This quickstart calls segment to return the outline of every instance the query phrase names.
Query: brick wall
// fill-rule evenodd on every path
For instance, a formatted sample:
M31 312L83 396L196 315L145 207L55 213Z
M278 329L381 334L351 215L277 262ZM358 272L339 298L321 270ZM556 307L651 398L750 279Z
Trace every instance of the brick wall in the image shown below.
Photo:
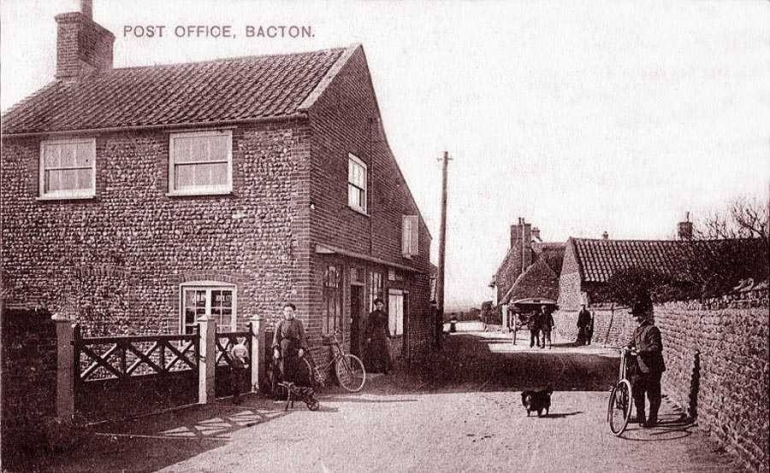
M227 196L167 197L169 132L159 131L97 135L97 195L93 200L37 201L40 139L4 139L2 154L3 171L0 189L2 200L3 279L10 305L43 306L53 311L68 310L84 325L84 335L174 333L179 332L179 284L196 280L211 280L234 284L237 288L238 327L244 328L250 315L271 315L279 312L283 301L301 297L309 259L308 231L301 228L307 220L308 206L299 205L308 197L297 180L307 169L309 147L307 131L301 122L268 124L233 129L233 193Z
M10 465L44 446L43 419L55 416L56 382L56 328L47 311L29 311L7 310L2 315L2 380L2 456L6 466Z
M754 471L766 471L770 460L768 453L768 421L770 414L768 407L769 376L768 329L768 297L766 291L754 299L710 300L703 302L678 302L654 306L656 322L662 331L667 369L663 377L663 391L675 402L697 416L698 424L739 457Z
M114 35L110 32L80 13L67 13L57 15L57 79L75 78L97 70L111 69L113 64L113 49Z
M388 145L380 121L380 116L363 49L356 49L328 87L310 110L312 171L310 201L313 205L310 228L311 242L329 245L386 262L379 263L362 259L321 256L312 257L310 263L314 282L309 285L309 310L317 314L323 311L322 279L325 266L331 261L338 261L344 269L343 319L346 333L349 329L350 311L349 267L354 266L366 271L364 309L368 313L370 298L367 274L373 270L382 274L385 303L390 288L408 290L409 315L405 329L410 339L394 338L392 345L394 357L421 353L431 343L430 332L425 326L430 313L429 264L431 239L424 221L419 219L419 253L410 259L402 257L402 215L420 215L406 182ZM367 215L348 207L348 156L350 152L366 164L368 174ZM404 281L388 281L388 263L417 268L418 272L401 271ZM320 338L321 324L312 324L307 328L311 337Z

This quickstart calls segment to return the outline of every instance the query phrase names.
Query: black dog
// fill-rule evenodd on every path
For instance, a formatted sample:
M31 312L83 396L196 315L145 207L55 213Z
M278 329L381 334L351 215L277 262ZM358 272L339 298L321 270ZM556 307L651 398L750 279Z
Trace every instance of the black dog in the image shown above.
M551 396L554 390L550 387L545 388L547 389L537 391L527 390L521 392L522 402L527 412L528 418L531 411L536 411L539 417L541 417L544 410L546 415L548 414L551 403Z

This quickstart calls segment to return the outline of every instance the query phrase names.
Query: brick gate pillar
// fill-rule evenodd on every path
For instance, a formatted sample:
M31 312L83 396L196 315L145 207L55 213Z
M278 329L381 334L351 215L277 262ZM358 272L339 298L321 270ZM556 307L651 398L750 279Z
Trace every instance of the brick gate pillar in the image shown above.
M198 319L199 333L199 347L200 359L198 360L199 366L199 404L204 404L215 399L215 379L216 357L216 321L205 315Z
M258 392L260 384L260 370L259 368L262 361L262 347L260 343L261 325L261 317L255 315L251 317L249 326L251 339L251 351L250 356L252 392Z
M75 412L75 376L77 376L75 368L74 349L74 330L75 326L72 320L67 315L58 313L51 316L56 325L57 345L56 406L56 414L57 418L63 421L67 421L72 420Z

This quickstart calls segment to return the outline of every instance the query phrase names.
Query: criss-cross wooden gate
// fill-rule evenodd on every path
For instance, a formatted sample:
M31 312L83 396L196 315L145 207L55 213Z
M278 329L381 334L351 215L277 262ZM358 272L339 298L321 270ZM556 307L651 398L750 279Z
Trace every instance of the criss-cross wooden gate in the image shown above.
M75 409L89 420L101 420L119 418L197 402L198 396L198 363L200 351L200 334L103 337L82 337L80 327L76 326L74 335L75 391Z

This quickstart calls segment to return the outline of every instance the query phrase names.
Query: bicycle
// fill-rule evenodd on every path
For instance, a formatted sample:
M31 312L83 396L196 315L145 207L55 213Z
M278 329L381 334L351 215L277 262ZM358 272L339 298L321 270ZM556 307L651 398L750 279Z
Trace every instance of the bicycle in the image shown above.
M308 371L308 378L315 383L322 387L326 385L326 370L334 363L335 372L339 385L344 389L350 392L357 392L362 389L366 381L366 373L362 360L356 356L351 354L346 354L337 338L337 331L330 336L323 339L322 345L332 347L333 355L331 360L318 366L313 359L310 353L305 353L302 359Z
M632 387L630 382L627 378L627 365L628 357L632 352L626 347L617 349L621 352L618 382L613 387L610 396L608 406L607 419L611 431L614 435L619 436L624 432L630 420L632 409Z

